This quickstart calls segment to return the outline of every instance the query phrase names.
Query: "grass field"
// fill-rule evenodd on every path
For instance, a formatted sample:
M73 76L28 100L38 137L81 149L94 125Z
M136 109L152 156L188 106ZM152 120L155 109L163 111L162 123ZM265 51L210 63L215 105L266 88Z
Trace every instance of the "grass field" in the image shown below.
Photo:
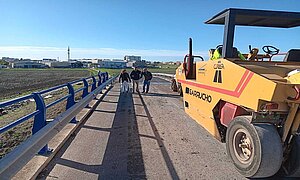
M25 94L32 92L66 83L71 81L90 76L91 72L86 69L0 69L0 100L16 97Z
M62 84L85 77L90 76L91 72L86 69L0 69L0 102L8 99L13 98L34 92L44 89ZM31 135L31 131L33 123L33 117L31 119L4 133L0 134L0 158L10 151L15 147L25 140ZM0 114L0 128L34 111L36 107L35 106L35 102L29 101L24 101L4 109L4 111L7 113L3 115ZM65 110L66 104L65 100L57 105L56 105L47 110L47 119L52 119ZM46 99L44 103L52 102L60 97L67 94L67 90L62 90L51 94L53 98Z
M100 68L96 69L0 69L0 101L20 96L43 89L59 85L75 80L92 75L96 75L99 71L104 72L108 72L112 76L118 75L122 69L115 69ZM161 73L174 74L177 67L176 65L161 65L161 68L148 68L149 71L153 73ZM132 68L126 68L129 73L132 71Z
M0 159L17 146L31 136L33 123L33 118L28 120L5 132L0 135ZM0 115L0 127L3 127L15 121L20 118L33 112L36 108L35 102L30 100L26 100L8 107L3 110L7 113ZM46 119L53 119L66 110L66 100L65 100L51 107L46 109ZM52 91L51 93L47 93L44 97L47 95L49 97L44 99L46 105L67 95L69 90L63 88L56 91ZM81 99L82 91L76 94L75 101ZM82 87L82 85L76 85L79 86L74 89ZM90 91L91 86L88 90Z

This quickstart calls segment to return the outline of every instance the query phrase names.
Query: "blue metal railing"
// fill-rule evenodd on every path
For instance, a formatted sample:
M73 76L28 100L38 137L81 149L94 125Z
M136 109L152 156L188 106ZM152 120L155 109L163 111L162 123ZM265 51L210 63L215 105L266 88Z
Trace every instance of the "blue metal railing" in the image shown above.
M36 106L36 110L33 112L24 116L5 126L0 128L0 134L1 134L15 127L21 123L26 121L31 118L34 118L33 126L32 130L32 134L36 133L46 125L46 113L47 109L65 100L67 100L66 110L72 107L75 103L75 94L82 91L82 98L83 98L93 91L103 83L108 80L108 73L106 72L103 73L99 72L97 76L98 78L98 82L94 76L77 80L61 85L27 95L4 102L0 102L0 108L4 108L11 105L27 100L34 99ZM46 105L43 96L47 93L58 90L64 88L68 88L68 94ZM48 150L48 145L45 145L39 152L39 154L45 154ZM75 91L73 85L83 82L83 87L76 90ZM76 123L75 116L70 122L72 123ZM93 80L91 84L88 84L89 80ZM89 93L89 88L91 85L91 90Z

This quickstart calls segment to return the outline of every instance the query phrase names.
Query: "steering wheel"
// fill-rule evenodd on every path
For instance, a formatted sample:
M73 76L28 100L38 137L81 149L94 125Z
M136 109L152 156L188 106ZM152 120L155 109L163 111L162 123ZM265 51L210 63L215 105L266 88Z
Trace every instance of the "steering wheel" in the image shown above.
M279 53L279 49L273 46L267 45L265 46L263 46L262 49L264 52L270 55L275 55Z

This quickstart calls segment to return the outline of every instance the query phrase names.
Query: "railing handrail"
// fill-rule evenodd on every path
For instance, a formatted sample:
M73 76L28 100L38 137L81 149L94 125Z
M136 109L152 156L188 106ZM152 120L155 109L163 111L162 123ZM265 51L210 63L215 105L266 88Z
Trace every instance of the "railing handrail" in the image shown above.
M164 76L174 78L175 76L175 74L171 74L161 73L151 73L155 76Z
M12 105L13 104L29 99L31 99L34 97L32 96L34 95L30 94L28 95L27 95L20 97L9 100L8 101L0 102L0 108L1 108Z
M88 105L90 101L96 97L102 90L104 88L109 84L113 82L118 76L114 76L98 86L95 90L91 92L85 97L77 103L64 112L58 116L51 122L35 134L30 137L23 143L15 148L12 152L8 154L0 160L0 177L4 179L9 179L17 173L23 166L27 164L41 148L45 147L45 145L69 123L71 119L73 119L82 109Z
M27 95L10 100L4 102L0 102L0 108L3 108L20 102L34 98L34 93ZM68 86L68 82L64 84L60 85L49 88L35 93L39 94L44 94L49 93L53 91L55 91ZM28 115L26 115L5 126L0 128L0 134L14 127L20 123L13 125L16 121L17 122L26 116ZM60 98L59 100L55 100L55 101L46 106L46 109L56 104L57 104L63 100L70 97L71 94L69 92L69 94L65 96ZM70 84L75 84L85 80L87 81L95 76L89 76L89 77L77 80L70 82ZM79 92L88 88L89 87L83 87L75 91L75 94ZM98 77L108 73L102 72L97 75ZM104 77L102 81L101 83L105 82L106 81L108 77ZM92 86L94 84L88 84L88 86ZM101 81L101 79L100 77L98 81ZM7 127L11 127L9 128L7 130ZM29 118L25 119L28 120Z
M67 86L67 83L60 85L49 88L38 92L40 94L45 94L50 92L56 90L63 88Z

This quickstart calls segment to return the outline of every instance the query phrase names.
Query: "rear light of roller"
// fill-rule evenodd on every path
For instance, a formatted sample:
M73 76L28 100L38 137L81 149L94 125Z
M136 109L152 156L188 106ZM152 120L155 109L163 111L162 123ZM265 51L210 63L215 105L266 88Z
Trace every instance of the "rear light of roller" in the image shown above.
M278 109L279 105L276 103L267 103L265 106L267 110Z
M274 110L279 108L279 105L276 103L266 103L262 105L261 108L262 111L267 111Z

